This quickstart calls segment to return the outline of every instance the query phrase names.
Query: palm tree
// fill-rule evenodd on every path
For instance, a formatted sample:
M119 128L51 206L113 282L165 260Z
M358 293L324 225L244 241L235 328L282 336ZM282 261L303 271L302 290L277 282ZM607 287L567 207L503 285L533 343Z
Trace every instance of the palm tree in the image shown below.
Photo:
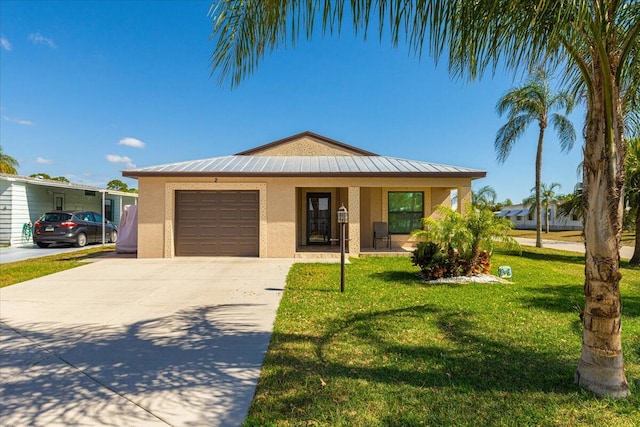
M536 211L538 219L541 217L540 210L544 209L545 232L549 234L549 221L550 213L549 206L560 201L554 189L562 187L559 183L554 182L548 186L544 183L541 183L539 188L535 187L531 189L532 195L524 200L523 204L527 206L532 206Z
M524 133L527 127L533 122L537 122L539 128L535 164L535 188L536 234L536 247L542 247L541 192L541 180L543 147L545 132L549 122L558 134L561 147L563 151L568 151L572 148L576 137L574 128L569 119L561 113L551 111L555 109L563 110L566 115L572 111L574 102L573 97L566 92L553 93L550 89L547 75L543 70L539 69L532 75L524 86L511 89L497 103L496 109L500 117L507 112L508 120L499 130L496 136L494 144L499 163L504 163L508 157L515 143Z
M636 137L628 140L625 175L625 199L627 205L635 216L635 249L629 264L640 265L640 137Z
M487 185L482 187L476 191L472 191L471 198L472 196L472 206L475 208L488 208L493 210L495 206L497 198L497 194L494 189L490 186Z
M558 206L558 214L567 217L575 217L579 219L583 218L582 184L583 182L579 182L575 185L573 193L563 196Z
M430 218L423 218L424 229L411 232L412 236L428 241L435 242L440 246L446 248L447 252L455 248L460 254L461 258L466 261L467 267L465 274L470 275L477 263L482 251L485 250L492 255L495 241L503 242L508 250L521 251L520 246L514 238L509 235L509 231L513 228L513 224L510 220L496 216L488 207L465 209L465 215L450 208L441 205L437 209L442 214L438 219Z
M1 144L0 146L0 173L15 175L18 173L17 168L19 165L18 161L14 158L4 153Z
M437 59L446 54L451 75L478 79L489 69L507 68L515 71L533 67L545 61L551 66L563 67L568 80L574 81L575 92L582 95L586 103L583 187L585 235L585 307L582 319L583 328L582 351L575 375L575 383L599 395L621 398L631 393L624 371L621 334L620 259L618 250L622 225L625 145L623 135L623 114L639 104L640 60L640 2L629 0L524 1L518 0L428 0L417 2L410 0L361 0L348 2L275 0L269 1L218 0L211 8L215 46L212 58L213 72L218 71L221 84L230 77L232 86L254 71L266 53L305 37L312 39L316 25L325 33L339 33L346 16L356 32L366 36L370 20L376 20L381 38L389 33L393 45L405 40L409 50L418 57L426 50Z

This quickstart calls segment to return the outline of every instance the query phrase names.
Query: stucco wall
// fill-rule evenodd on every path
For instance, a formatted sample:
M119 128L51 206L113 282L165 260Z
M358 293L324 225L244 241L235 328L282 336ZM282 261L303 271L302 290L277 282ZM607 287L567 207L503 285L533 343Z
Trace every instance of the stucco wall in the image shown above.
M432 206L439 201L448 201L450 190L462 187L470 187L470 180L463 178L450 179L434 178L304 178L213 178L139 178L139 231L138 256L142 258L173 257L173 213L175 209L172 193L177 189L205 189L209 190L242 189L259 189L261 204L260 237L260 257L295 257L297 245L302 244L306 222L304 211L306 200L306 192L332 192L331 209L335 212L343 201L350 213L349 235L351 239L350 246L352 252L358 253L361 248L371 247L372 221L387 221L387 192L400 190L425 191L425 216L432 215ZM409 236L394 235L393 247L405 245L409 240ZM337 223L332 220L332 237L338 235Z
M164 216L165 208L165 180L160 178L149 178L145 179L140 179L138 185L139 194L138 207L138 257L145 258L160 258L164 257L165 247L164 249L165 220Z

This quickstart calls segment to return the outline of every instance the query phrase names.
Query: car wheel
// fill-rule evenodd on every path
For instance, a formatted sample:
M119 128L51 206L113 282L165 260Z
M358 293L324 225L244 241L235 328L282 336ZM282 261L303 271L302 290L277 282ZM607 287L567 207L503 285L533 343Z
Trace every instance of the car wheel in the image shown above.
M117 232L118 231L113 230L111 231L110 242L112 243L116 243L118 237Z
M45 248L49 247L50 244L48 243L40 242L36 242L37 246L41 248Z
M87 238L86 234L83 233L79 233L81 234L78 234L76 243L75 244L76 247L84 247L87 243Z

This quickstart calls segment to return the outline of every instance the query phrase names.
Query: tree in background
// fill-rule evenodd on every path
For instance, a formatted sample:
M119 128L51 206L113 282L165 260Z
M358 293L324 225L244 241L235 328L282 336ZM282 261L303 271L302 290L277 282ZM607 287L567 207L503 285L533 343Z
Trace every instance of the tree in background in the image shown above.
M635 249L629 264L640 265L640 137L636 137L627 141L627 153L625 171L625 200L629 210L629 214L633 219L635 216Z
M582 182L578 182L575 186L573 192L569 194L562 196L558 197L559 204L558 205L558 214L562 216L569 217L575 217L579 219L583 218L582 184Z
M558 202L559 198L555 191L561 187L560 183L553 182L548 187L545 183L541 183L539 190L534 187L531 189L532 195L529 197L523 200L523 204L536 210L537 216L541 216L538 207L538 199L540 202L540 208L544 210L545 233L549 233L549 222L550 216L549 212L550 205Z
M498 130L494 144L498 160L501 164L505 162L517 140L521 138L530 124L536 122L538 126L538 136L535 163L535 201L534 205L536 214L536 247L542 247L542 205L541 184L543 149L545 133L547 127L550 123L559 136L560 145L563 151L568 151L572 148L576 138L575 131L572 124L565 114L569 114L573 110L574 101L572 96L563 91L554 94L550 89L547 73L540 69L533 73L525 85L509 90L498 102L496 108L499 115L507 114L507 122ZM560 109L563 113L551 112ZM549 231L547 217L547 232Z
M70 182L67 178L63 176L53 177L45 173L35 173L37 174L32 174L29 176L33 178L37 178L39 177L43 179L51 180L56 181L68 183L70 183Z
M19 162L14 158L4 153L1 144L0 147L0 173L10 174L13 175L17 175L17 167L19 167Z
M126 192L135 193L137 193L138 190L134 188L129 188L127 184L120 180L116 179L115 179L108 182L106 188L110 190Z
M623 115L640 101L640 1L600 0L551 1L491 0L475 1L453 0L397 1L365 0L347 2L275 0L267 1L218 0L211 8L213 26L212 37L216 42L212 58L212 69L219 72L220 83L230 77L232 85L236 85L255 69L266 53L295 42L302 36L313 38L315 26L321 26L324 33L340 33L345 15L357 34L367 35L370 19L377 22L380 38L388 34L395 46L403 39L411 52L420 57L426 48L437 59L444 54L448 55L449 70L453 75L479 79L487 69L507 68L513 70L529 69L545 61L551 66L563 67L565 75L574 82L575 92L583 95L586 105L583 189L585 236L585 307L582 317L583 332L581 356L574 377L576 383L600 396L623 398L631 393L625 376L621 337L620 260L619 249L622 225L625 146L623 135ZM345 4L351 9L345 14Z
M493 211L495 208L497 198L497 194L491 186L487 185L480 188L476 191L472 191L471 198L472 196L472 207L477 208L487 208Z

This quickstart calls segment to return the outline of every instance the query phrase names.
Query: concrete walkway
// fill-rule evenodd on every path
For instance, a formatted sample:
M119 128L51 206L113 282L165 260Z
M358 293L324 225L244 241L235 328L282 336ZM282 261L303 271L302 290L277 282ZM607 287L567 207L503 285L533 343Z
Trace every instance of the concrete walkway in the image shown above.
M543 240L543 247L546 248L562 250L574 252L585 253L584 243L571 242L551 240ZM634 248L629 246L622 246L620 249L620 254L621 258L630 259L633 255ZM529 238L515 238L522 246L535 246L537 240Z
M142 426L146 425L237 426L244 420L255 390L287 274L293 262L289 259L229 258L177 258L173 259L102 259L85 266L0 289L0 329L0 426L60 426L77 425Z

